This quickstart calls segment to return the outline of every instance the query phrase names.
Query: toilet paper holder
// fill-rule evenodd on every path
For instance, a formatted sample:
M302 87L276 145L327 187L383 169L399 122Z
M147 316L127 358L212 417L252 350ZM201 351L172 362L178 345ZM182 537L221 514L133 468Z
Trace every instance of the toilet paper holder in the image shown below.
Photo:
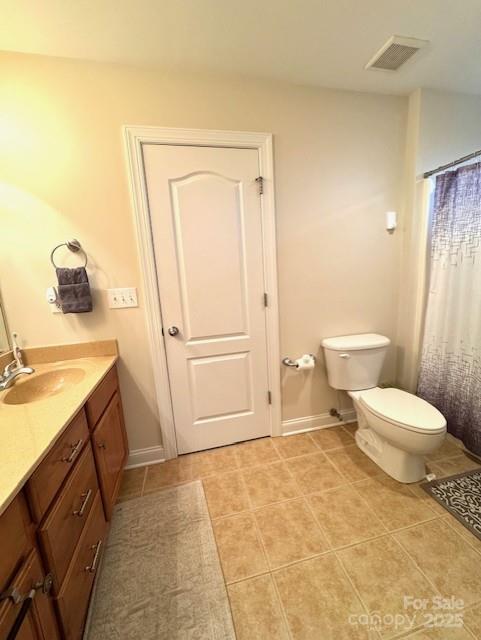
M292 368L299 369L299 360L294 360L288 357L284 357L281 363L288 367ZM306 354L311 357L315 365L316 359L316 357L312 354Z

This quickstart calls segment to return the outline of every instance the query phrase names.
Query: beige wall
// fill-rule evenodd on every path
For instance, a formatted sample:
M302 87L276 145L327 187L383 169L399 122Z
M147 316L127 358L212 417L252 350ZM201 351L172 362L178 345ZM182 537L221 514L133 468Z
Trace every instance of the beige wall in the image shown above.
M21 333L29 345L117 336L122 354L121 382L132 449L158 445L161 437L155 407L153 383L145 330L142 290L139 309L111 311L106 307L105 288L116 286L141 287L120 126L127 124L268 131L274 133L282 354L294 357L306 352L317 353L322 336L375 330L394 338L399 282L400 234L389 235L384 228L384 211L399 208L404 147L406 98L316 89L242 79L172 74L162 71L31 56L3 54L0 58L0 227L1 233L0 280L11 327ZM91 279L97 300L95 313L81 316L52 315L44 300L45 288L54 282L48 254L56 243L73 236L81 240L90 255ZM321 362L312 376L283 372L283 419L322 414L337 404L335 394L328 387ZM394 379L394 361L392 356L384 372L387 379Z
M424 265L429 263L429 250L426 233L428 207L425 200L426 186L422 184L422 173L481 149L481 96L420 89L409 95L406 142L404 200L402 229L403 235L397 340L398 351L397 364L397 379L400 385L414 392L417 384L418 364L422 342L422 337L425 296L428 278L424 272Z
M413 319L416 309L416 291L418 283L418 275L415 270L417 250L420 250L417 244L419 228L417 224L419 213L416 208L417 202L416 178L419 147L419 140L421 109L421 90L417 90L409 96L406 132L403 202L400 229L402 241L401 259L398 321L396 339L397 356L396 361L396 379L400 386L411 391L415 390L417 375L417 365L418 351L414 344L414 336L416 329Z
M4 313L2 308L0 308L0 354L10 351L9 337L7 332L8 330ZM0 300L0 306L1 304L1 298Z
M419 137L416 169L418 175L475 151L481 149L481 96L445 92L423 89L421 93Z

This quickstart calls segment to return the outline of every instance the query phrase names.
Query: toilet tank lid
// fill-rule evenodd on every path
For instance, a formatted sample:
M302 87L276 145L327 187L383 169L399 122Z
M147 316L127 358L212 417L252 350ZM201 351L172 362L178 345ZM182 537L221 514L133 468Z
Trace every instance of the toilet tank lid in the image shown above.
M371 333L367 334L359 334L342 336L326 338L322 340L321 344L326 349L343 351L360 350L365 349L385 347L390 344L389 338L378 334Z

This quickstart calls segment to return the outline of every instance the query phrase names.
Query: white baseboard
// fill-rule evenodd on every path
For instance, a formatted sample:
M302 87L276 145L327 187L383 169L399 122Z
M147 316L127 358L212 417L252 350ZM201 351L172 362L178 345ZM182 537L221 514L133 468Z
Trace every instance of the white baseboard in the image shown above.
M163 446L155 446L142 449L132 450L127 461L126 468L129 469L140 467L165 461L165 454Z
M286 420L282 421L282 435L291 435L297 433L306 432L348 423L355 422L356 420L356 415L355 411L352 407L351 409L344 409L340 410L342 420L341 421L327 413Z
M282 435L288 435L316 430L356 421L355 409L345 409L340 411L342 422L327 413L282 421ZM165 461L165 452L163 446L155 446L131 451L126 465L126 469L130 469L159 463Z

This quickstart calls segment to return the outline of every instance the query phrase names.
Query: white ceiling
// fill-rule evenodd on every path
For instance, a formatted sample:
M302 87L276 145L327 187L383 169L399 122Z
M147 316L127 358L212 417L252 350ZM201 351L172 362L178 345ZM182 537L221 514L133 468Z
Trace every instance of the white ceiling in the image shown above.
M301 84L390 93L407 93L419 86L481 94L481 0L40 0L0 0L0 49L56 56L134 64L161 65L170 69L230 73L281 79ZM364 65L392 34L430 40L431 44L397 72L365 71Z

